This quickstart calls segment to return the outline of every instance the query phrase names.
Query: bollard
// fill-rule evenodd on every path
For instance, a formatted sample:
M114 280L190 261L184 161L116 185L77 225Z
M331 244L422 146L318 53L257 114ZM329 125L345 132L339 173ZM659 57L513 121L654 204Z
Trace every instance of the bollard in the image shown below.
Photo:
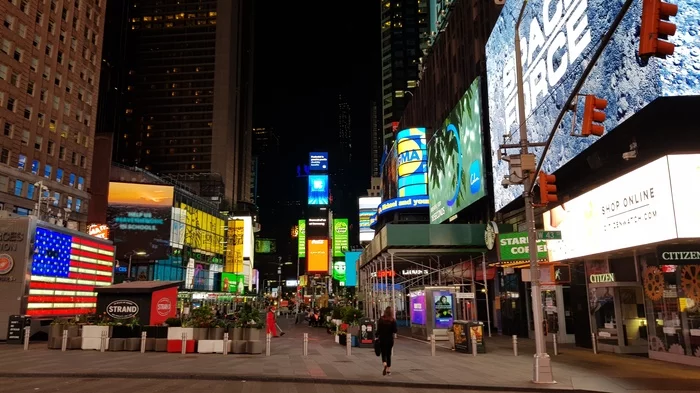
M101 332L100 343L100 352L105 352L106 346L106 340L107 332L103 331Z
M435 356L436 352L436 344L435 339L435 335L434 333L430 335L431 352L431 356Z
M271 336L271 334L269 333L267 333L266 338L266 356L270 356Z
M351 356L352 337L352 335L348 333L346 336L346 356Z
M223 349L222 351L223 355L227 355L228 353L229 335L227 331L223 336Z
M30 334L30 327L28 326L24 328L24 349L26 352L29 348Z
M598 354L597 341L596 334L594 333L591 334L592 338L592 342L593 352L594 354Z
M472 353L475 358L477 355L477 340L476 335L472 335L471 337L471 341Z
M147 333L146 331L142 331L141 335L140 350L141 353L145 353L146 349L146 345Z
M61 347L61 351L66 351L67 347L68 335L68 330L63 330L63 333Z
M552 336L553 340L553 351L555 356L559 355L558 354L558 343L557 334L553 334Z
M304 333L303 340L303 356L308 356L308 333Z
M517 335L512 335L513 349L514 356L518 356L518 344Z
M181 354L184 355L186 354L187 339L187 335L184 331L181 336Z

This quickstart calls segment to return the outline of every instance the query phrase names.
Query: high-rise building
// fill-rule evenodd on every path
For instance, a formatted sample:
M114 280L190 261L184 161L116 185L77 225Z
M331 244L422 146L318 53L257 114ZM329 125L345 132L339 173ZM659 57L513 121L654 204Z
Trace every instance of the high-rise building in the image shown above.
M420 61L423 49L427 49L428 41L430 34L430 12L429 1L421 0L385 0L381 2L382 97L382 130L384 145L388 145L392 143L407 101L413 93L411 92L418 86Z
M0 209L22 215L37 214L45 219L52 220L60 216L69 228L84 229L87 218L97 102L106 0L86 1L49 1L10 0L0 2L0 16L3 20L0 36L0 127L2 134L0 141Z
M280 151L280 142L279 137L272 128L268 127L253 128L253 138L252 147L253 159L256 164L255 181L255 203L259 206L264 206L263 211L274 208L275 203L279 196L279 184L276 182L258 182L257 179L274 179L279 170L276 158Z
M337 141L339 149L338 153L339 155L338 159L339 167L345 170L349 169L352 159L352 150L351 113L351 108L345 97L339 94L338 115L338 128Z
M134 165L187 184L204 196L214 200L223 198L231 202L251 202L250 189L252 165L252 118L253 0L129 0L124 69L127 84L124 111L127 120L125 129L118 132L114 158L123 164Z
M373 101L370 104L371 117L370 122L371 142L370 146L371 152L370 151L371 165L371 177L380 177L380 170L383 148L380 115L379 116L380 110L377 102Z

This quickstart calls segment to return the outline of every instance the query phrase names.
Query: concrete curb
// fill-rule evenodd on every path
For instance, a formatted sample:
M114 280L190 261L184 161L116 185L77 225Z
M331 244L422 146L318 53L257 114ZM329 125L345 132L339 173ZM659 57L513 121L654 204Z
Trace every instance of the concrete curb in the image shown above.
M259 375L188 373L177 374L171 373L144 372L114 373L94 372L72 373L43 373L39 372L17 373L0 372L0 378L84 378L107 379L169 379L193 380L228 381L241 381L297 383L367 386L382 386L403 388L455 390L468 391L531 392L552 392L601 393L597 391L569 389L548 388L553 385L539 385L539 387L515 387L447 384L401 381L396 381L389 378L378 380L355 380L339 378L321 378L286 376L269 376Z

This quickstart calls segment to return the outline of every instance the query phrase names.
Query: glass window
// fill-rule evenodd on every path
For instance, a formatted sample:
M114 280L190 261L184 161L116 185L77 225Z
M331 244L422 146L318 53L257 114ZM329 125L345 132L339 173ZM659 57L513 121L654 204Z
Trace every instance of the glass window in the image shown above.
M64 173L63 169L59 168L57 168L56 175L56 181L60 183L62 183L62 181Z
M60 193L56 192L54 192L53 197L53 206L57 206L59 205L61 196Z
M44 177L49 179L51 178L52 170L52 166L48 164L45 164L44 171Z
M74 187L75 185L76 179L76 175L72 173L69 176L69 186Z
M75 203L75 210L76 212L80 212L81 206L81 199L76 198Z
M71 196L67 196L66 199L66 206L68 209L72 209L73 201L73 197Z
M16 196L20 196L22 195L23 185L23 181L19 180L16 180L15 182L15 186L14 195Z
M38 174L39 170L40 164L38 160L33 160L31 170L34 175Z
M78 177L78 181L77 186L78 190L83 190L84 188L84 178L82 177Z
M18 162L18 169L23 170L25 170L27 159L26 155L20 154L19 153Z
M27 189L27 197L28 199L32 199L34 198L34 194L35 188L34 184L29 183Z

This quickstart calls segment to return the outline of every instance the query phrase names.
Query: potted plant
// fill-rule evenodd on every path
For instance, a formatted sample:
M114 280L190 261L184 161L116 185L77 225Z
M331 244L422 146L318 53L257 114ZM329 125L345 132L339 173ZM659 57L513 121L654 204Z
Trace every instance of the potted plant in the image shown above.
M142 329L139 322L138 318L132 318L126 322L125 326L127 327L127 336L125 346L125 351L139 351L141 342L141 333Z
M209 340L208 336L209 330L213 325L215 321L214 311L208 306L205 305L193 310L190 315L190 320L193 327L194 340Z
M244 332L243 323L239 316L229 323L228 327L229 339L232 341L244 341Z
M260 340L260 331L264 326L264 324L260 312L249 303L244 304L242 309L240 318L244 329L244 339L247 341L256 341Z
M208 336L210 340L223 340L224 334L227 330L227 322L221 319L216 319L213 323L209 330ZM231 338L228 339L231 340Z

